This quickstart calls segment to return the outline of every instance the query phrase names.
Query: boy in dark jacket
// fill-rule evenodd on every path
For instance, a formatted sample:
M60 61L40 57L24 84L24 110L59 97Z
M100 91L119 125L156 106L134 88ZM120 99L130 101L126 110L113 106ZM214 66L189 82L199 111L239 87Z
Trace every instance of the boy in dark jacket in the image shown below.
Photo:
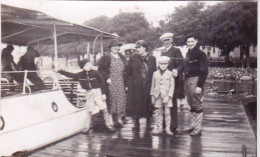
M201 135L201 125L203 118L203 103L202 98L203 96L204 86L208 73L208 64L209 66L208 60L206 54L202 51L200 49L198 43L198 38L195 34L190 34L186 37L187 45L189 48L188 52L186 56L185 64L184 68L185 76L185 86L188 104L190 105L191 120L190 127L186 129L183 130L190 133L191 136L197 136Z
M80 68L84 70L78 73L73 73L67 72L63 70L59 70L58 72L65 76L79 80L79 82L85 94L86 101L86 105L88 113L86 114L90 115L94 113L95 112L95 108L97 108L103 112L104 119L106 125L110 131L115 131L112 119L112 116L108 113L107 106L105 100L106 100L105 89L105 83L103 78L101 74L97 71L92 69L92 63L88 60L86 59L80 62ZM86 129L82 133L87 133L90 127L91 117L90 117L86 125Z

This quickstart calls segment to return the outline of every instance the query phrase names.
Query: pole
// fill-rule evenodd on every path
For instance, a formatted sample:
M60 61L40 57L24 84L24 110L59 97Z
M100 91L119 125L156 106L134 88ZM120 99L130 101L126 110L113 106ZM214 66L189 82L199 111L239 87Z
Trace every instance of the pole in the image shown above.
M54 51L55 55L54 60L54 65L55 71L59 68L57 67L58 65L58 56L57 52L58 54L57 49L57 38L56 29L56 25L54 25L53 35L54 43Z
M1 100L2 96L1 97L2 92L2 83L0 79L0 119L1 121L2 115L2 111L1 113L2 109L1 105L2 107L2 100L1 102L2 98ZM0 78L2 78L2 62L0 65ZM0 55L0 63L2 60L2 52ZM4 123L0 121L0 126L0 127L4 124L1 124L2 123ZM1 130L0 133L1 135Z
M99 36L98 34L94 40L93 45L93 53L94 55L95 45L96 41L98 37L102 35L104 33L100 33Z
M90 59L90 43L87 43L87 59L91 60Z
M101 56L105 55L104 54L103 49L103 37L101 35Z
M55 52L54 61L54 67L56 76L53 78L55 78L54 83L53 89L57 87L59 87L58 80L58 72L57 74L58 67L58 58L57 43L57 36L56 29L56 25L54 25L53 35L54 43L54 54Z

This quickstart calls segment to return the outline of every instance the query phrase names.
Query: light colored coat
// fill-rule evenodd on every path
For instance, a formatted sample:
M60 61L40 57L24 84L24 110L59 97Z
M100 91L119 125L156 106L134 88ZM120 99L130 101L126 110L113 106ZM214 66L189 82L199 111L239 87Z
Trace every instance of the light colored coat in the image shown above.
M151 90L150 94L152 97L153 95L155 99L158 99L161 94L161 98L163 98L163 99L168 96L172 98L174 93L175 85L175 81L172 75L172 72L168 70L166 70L162 76L159 70L155 72L154 71L152 82Z

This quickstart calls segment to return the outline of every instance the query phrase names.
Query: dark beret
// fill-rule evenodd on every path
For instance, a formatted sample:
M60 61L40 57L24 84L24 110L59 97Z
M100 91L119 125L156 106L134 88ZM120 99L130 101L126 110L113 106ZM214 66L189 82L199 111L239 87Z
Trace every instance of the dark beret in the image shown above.
M6 48L11 51L15 50L14 49L14 47L10 44L8 44Z
M142 40L138 40L135 44L137 45L135 46L141 46L147 48L148 48L148 45L146 41Z
M87 59L85 59L79 62L81 63L79 65L81 69L85 66L85 64L89 62L89 60Z
M122 42L119 40L115 39L111 41L109 45L109 49L110 48L114 46L122 46Z

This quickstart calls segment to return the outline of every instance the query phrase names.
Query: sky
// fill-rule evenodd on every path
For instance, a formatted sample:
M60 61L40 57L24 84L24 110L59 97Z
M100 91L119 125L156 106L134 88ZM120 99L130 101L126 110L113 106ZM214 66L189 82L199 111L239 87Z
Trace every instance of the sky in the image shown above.
M153 23L153 26L158 26L160 20L165 20L166 15L172 13L175 7L184 6L189 2L185 1L61 1L39 0L1 0L1 3L13 6L35 10L37 10L59 19L67 21L78 24L83 24L83 22L102 15L106 15L108 17L112 17L121 12L143 12L145 16L148 21ZM213 4L217 2L207 2Z
M46 0L0 0L2 4L28 9L35 10L42 12L51 16L58 19L67 21L73 23L79 24L83 24L87 20L89 20L99 16L105 15L110 18L116 15L121 12L142 12L150 23L152 22L154 27L159 26L159 20L165 20L166 14L171 14L174 10L175 7L184 6L189 2L185 1L64 1L58 0L60 1ZM19 58L19 56L23 55L25 51L25 47L15 47L15 56L14 58L16 62ZM206 2L208 4L215 4L217 1ZM5 47L5 44L1 44L0 47L1 49Z

